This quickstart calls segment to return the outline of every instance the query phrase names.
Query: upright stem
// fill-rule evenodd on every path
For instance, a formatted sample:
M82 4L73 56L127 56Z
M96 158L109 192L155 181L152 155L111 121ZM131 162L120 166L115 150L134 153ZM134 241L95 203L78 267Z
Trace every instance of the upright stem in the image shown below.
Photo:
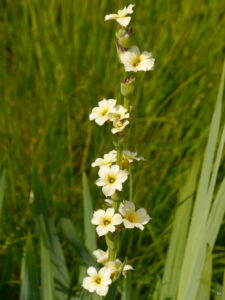
M130 101L128 97L124 97L124 106L128 111L129 109L129 103Z

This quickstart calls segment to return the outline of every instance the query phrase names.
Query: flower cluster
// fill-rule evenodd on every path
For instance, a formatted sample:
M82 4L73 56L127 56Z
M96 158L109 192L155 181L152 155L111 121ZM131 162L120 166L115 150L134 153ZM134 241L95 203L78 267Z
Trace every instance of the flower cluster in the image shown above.
M95 120L96 123L101 126L107 121L112 122L114 127L111 131L114 134L122 132L124 129L129 123L129 119L130 115L127 109L125 108L121 105L116 105L116 100L114 99L108 99L110 100L102 99L98 104L99 106L93 108L91 114L89 115L89 119L91 120Z
M132 4L114 14L106 15L104 21L115 20L118 24L119 28L116 34L117 43L116 43L120 61L124 66L125 72L132 72L121 84L121 93L124 97L124 102L121 106L116 99L104 99L98 102L98 106L93 108L89 116L89 120L94 120L100 127L107 122L112 124L111 132L114 137L113 141L116 149L104 154L103 158L98 158L92 163L92 167L99 167L98 173L99 177L96 182L97 186L101 187L104 195L106 197L104 207L95 211L91 220L91 223L96 226L96 232L99 237L104 236L108 249L104 251L100 249L95 250L93 254L96 258L98 263L103 265L98 272L94 267L89 267L87 271L88 276L83 279L82 286L90 292L95 292L101 296L106 296L110 284L115 281L120 273L125 277L128 270L133 270L132 266L124 263L118 259L119 241L120 230L137 228L143 230L145 225L150 221L150 217L144 208L136 209L133 202L124 199L121 193L130 173L130 164L136 161L141 161L145 158L137 156L137 152L133 152L126 150L127 138L127 126L131 121L130 117L131 109L129 105L130 98L134 91L135 78L134 74L139 71L148 71L153 69L154 65L154 60L151 53L146 51L141 53L138 47L130 45L130 36L133 30L127 27L131 20L130 16L133 12L134 5Z

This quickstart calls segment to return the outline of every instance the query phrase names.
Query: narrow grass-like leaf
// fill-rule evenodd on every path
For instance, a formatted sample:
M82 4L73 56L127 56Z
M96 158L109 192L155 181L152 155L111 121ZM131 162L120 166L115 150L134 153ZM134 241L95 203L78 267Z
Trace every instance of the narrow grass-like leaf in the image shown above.
M123 282L122 296L121 300L130 300L132 297L131 282L131 278L129 274L126 277L126 278Z
M225 179L224 177L223 181L220 186L212 207L210 215L208 220L207 225L205 232L206 238L211 248L213 248L217 237L218 235L219 229L222 223L225 212Z
M225 300L225 268L224 270L223 279L222 292L222 300Z
M204 267L203 268L197 295L195 299L198 300L209 300L210 298L211 276L212 278L212 258L211 249L208 243L206 246L206 251Z
M87 267L91 265L94 265L97 269L98 267L96 261L92 255L88 250L82 241L79 237L70 219L66 218L62 218L61 221L62 227L65 234L67 238L70 242L79 255L83 260L86 266Z
M70 288L70 279L64 255L61 247L60 242L55 230L55 227L50 217L47 207L46 199L40 181L38 173L36 166L34 169L33 180L34 202L34 211L36 218L37 230L40 237L40 216L42 216L44 220L46 229L48 242L50 249L51 260L55 287L56 288L55 295L55 299L63 300L67 300L67 295L63 294Z
M205 246L206 242L204 232L211 204L212 198L211 190L209 190L210 181L210 177L219 129L222 107L222 100L224 84L225 70L225 63L224 63L218 95L216 105L211 123L208 141L204 157L200 180L190 227L182 268L178 293L178 300L184 300L195 299L204 262Z
M54 290L53 273L51 261L50 249L47 234L44 219L41 215L40 219L41 231L40 241L41 249L41 288L42 300L54 300L54 294L55 294Z
M167 297L176 297L177 291L179 284L180 272L184 254L185 247L190 219L193 198L196 187L198 173L199 171L199 165L200 155L198 154L195 158L191 169L188 173L186 181L183 187L181 188L175 215L173 227L167 256L162 286L160 294L160 300L164 300L166 296Z
M5 176L5 171L3 168L0 173L0 218L1 216L3 206L4 192Z
M28 234L27 242L24 251L24 255L22 263L21 274L21 283L20 296L20 300L40 300L39 287L37 272L35 261L33 253L32 238L30 234Z
M80 300L92 300L93 298L93 293L89 293L87 290L83 289L81 293Z
M87 248L90 252L92 252L97 249L97 244L95 227L91 224L91 219L93 215L93 208L92 201L88 185L87 177L85 173L83 172L82 176L83 190L84 211L84 226L85 240L85 244Z

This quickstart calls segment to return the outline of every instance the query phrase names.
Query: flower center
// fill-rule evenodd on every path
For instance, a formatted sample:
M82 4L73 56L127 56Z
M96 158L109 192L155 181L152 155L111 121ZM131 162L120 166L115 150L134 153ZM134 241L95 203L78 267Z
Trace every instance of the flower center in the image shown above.
M109 225L111 222L111 220L107 219L105 219L103 223L104 223L105 226Z
M109 183L112 184L115 182L115 178L113 177L109 177L108 180Z
M95 281L99 286L101 283L101 278L99 277L98 276L95 280Z
M105 108L101 111L101 115L104 116L107 114L108 110L109 109Z
M138 59L137 59L133 62L133 66L135 67L139 67L137 66L139 65L141 61L139 57Z
M128 215L126 218L129 222L134 223L135 223L135 217L132 215Z

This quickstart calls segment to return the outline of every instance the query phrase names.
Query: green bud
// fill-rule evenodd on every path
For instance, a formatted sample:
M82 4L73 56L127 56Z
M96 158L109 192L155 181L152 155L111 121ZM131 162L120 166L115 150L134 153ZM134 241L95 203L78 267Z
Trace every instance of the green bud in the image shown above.
M130 76L129 78L124 79L122 83L121 84L121 93L124 97L128 97L128 98L133 95L135 86L135 78L134 76Z
M116 33L116 37L120 46L124 48L129 48L133 45L131 36L132 32L132 30L130 27L127 31L123 29L118 30Z

